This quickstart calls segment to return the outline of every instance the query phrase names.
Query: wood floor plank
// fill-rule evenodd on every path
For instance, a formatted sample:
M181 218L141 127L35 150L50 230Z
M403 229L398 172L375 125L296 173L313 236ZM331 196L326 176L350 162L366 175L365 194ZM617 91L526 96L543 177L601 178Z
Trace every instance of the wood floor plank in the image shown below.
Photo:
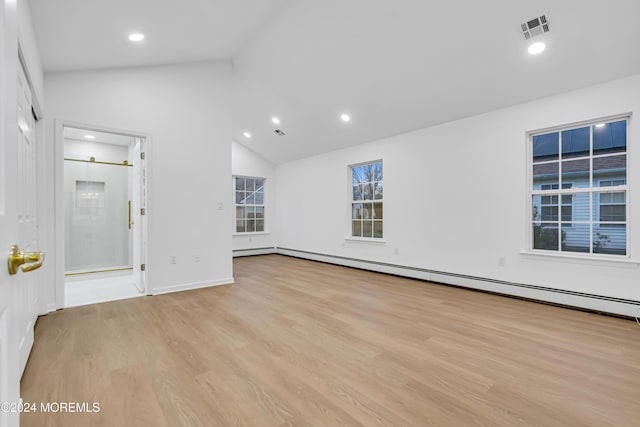
M24 413L20 419L23 426L75 427L80 426L352 426L604 426L629 427L638 425L640 394L640 328L630 321L420 281L276 255L234 259L236 284L66 309L40 318L36 326L34 347L21 383L24 402L98 402L100 413Z
M113 408L103 408L103 410L111 412L115 409L118 419L118 425L124 426L129 425L135 426L150 425L159 427L168 426L163 415L161 406L155 396L153 387L150 380L146 374L145 369L138 365L132 365L125 368L113 370L110 375L111 385L114 389L119 391L118 395L113 394L112 401ZM144 396L143 400L140 398Z

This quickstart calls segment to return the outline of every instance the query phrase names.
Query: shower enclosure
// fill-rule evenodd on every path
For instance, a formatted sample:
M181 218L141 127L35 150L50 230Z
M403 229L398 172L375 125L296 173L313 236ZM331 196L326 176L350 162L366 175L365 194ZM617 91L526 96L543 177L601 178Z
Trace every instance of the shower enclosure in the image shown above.
M125 270L131 270L133 266L133 229L132 225L133 171L131 158L136 138L88 131L80 129L64 128L64 183L65 205L65 275Z

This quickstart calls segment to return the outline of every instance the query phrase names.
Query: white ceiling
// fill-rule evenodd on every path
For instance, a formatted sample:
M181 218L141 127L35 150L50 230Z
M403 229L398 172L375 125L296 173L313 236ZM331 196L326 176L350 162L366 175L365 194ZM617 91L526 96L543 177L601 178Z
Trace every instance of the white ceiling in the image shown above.
M157 0L29 0L30 7L39 48L45 70L52 71L139 66L231 58L259 29L269 22L269 18L285 0L181 0L177 1ZM128 34L140 32L146 35L145 40L136 45L128 41Z
M233 138L276 164L441 123L640 72L640 27L636 22L640 12L639 0L542 0L527 2L509 0L440 2L417 0L243 0L183 0L179 3L142 0L91 2L84 0L30 0L45 69L52 70L128 66L222 58L231 58L234 64ZM543 37L548 49L539 56L528 56L519 24L546 13L552 30ZM131 47L125 36L135 29L148 34L144 45ZM285 137L275 136L270 116L278 115ZM338 119L341 112L349 112L353 119L347 125ZM248 140L242 134L247 130L254 136Z

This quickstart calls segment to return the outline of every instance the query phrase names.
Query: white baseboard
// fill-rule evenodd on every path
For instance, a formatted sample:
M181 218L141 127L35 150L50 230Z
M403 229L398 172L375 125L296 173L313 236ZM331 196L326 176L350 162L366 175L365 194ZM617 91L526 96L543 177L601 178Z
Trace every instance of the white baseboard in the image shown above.
M231 278L226 278L208 281L204 281L181 284L151 289L149 295L157 295L190 290L223 285L231 284L235 282L233 277L229 277Z
M271 254L276 253L276 247L265 247L263 248L257 248L241 249L233 250L232 253L234 258L237 257L249 256L258 255Z
M509 282L487 278L477 277L392 264L318 253L307 251L277 247L277 253L279 254L356 268L445 284L535 300L600 312L630 317L638 316L640 308L640 302L631 300L577 292L526 284Z
M281 248L277 248L277 253L279 254L301 258L323 262L366 270L422 280L431 281L431 273L420 269L415 269L408 267L396 265L371 263L363 260L335 256Z

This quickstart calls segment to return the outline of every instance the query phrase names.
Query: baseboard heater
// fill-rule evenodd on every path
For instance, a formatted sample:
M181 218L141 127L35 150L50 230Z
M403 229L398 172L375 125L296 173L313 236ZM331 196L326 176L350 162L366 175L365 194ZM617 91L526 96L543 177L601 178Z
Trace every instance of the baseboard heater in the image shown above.
M483 288L456 282L470 281L509 287L521 291L527 290L590 299L596 301L629 305L640 308L640 301L560 289L475 276L421 268L355 258L281 247L276 247L276 253L291 256L335 264L350 267L358 268L422 280L449 286L453 286L535 301L593 312L601 313L633 320L633 314L627 314L600 308L586 307L579 305L540 298L497 290ZM346 263L370 264L371 268L355 266ZM398 272L381 271L375 267L398 270ZM414 273L419 273L425 277L417 277ZM319 260L312 257L321 257L326 259ZM447 278L453 279L451 281L443 280Z
M264 247L260 248L256 248L238 249L232 251L233 258L234 257L249 256L276 253L276 247Z

